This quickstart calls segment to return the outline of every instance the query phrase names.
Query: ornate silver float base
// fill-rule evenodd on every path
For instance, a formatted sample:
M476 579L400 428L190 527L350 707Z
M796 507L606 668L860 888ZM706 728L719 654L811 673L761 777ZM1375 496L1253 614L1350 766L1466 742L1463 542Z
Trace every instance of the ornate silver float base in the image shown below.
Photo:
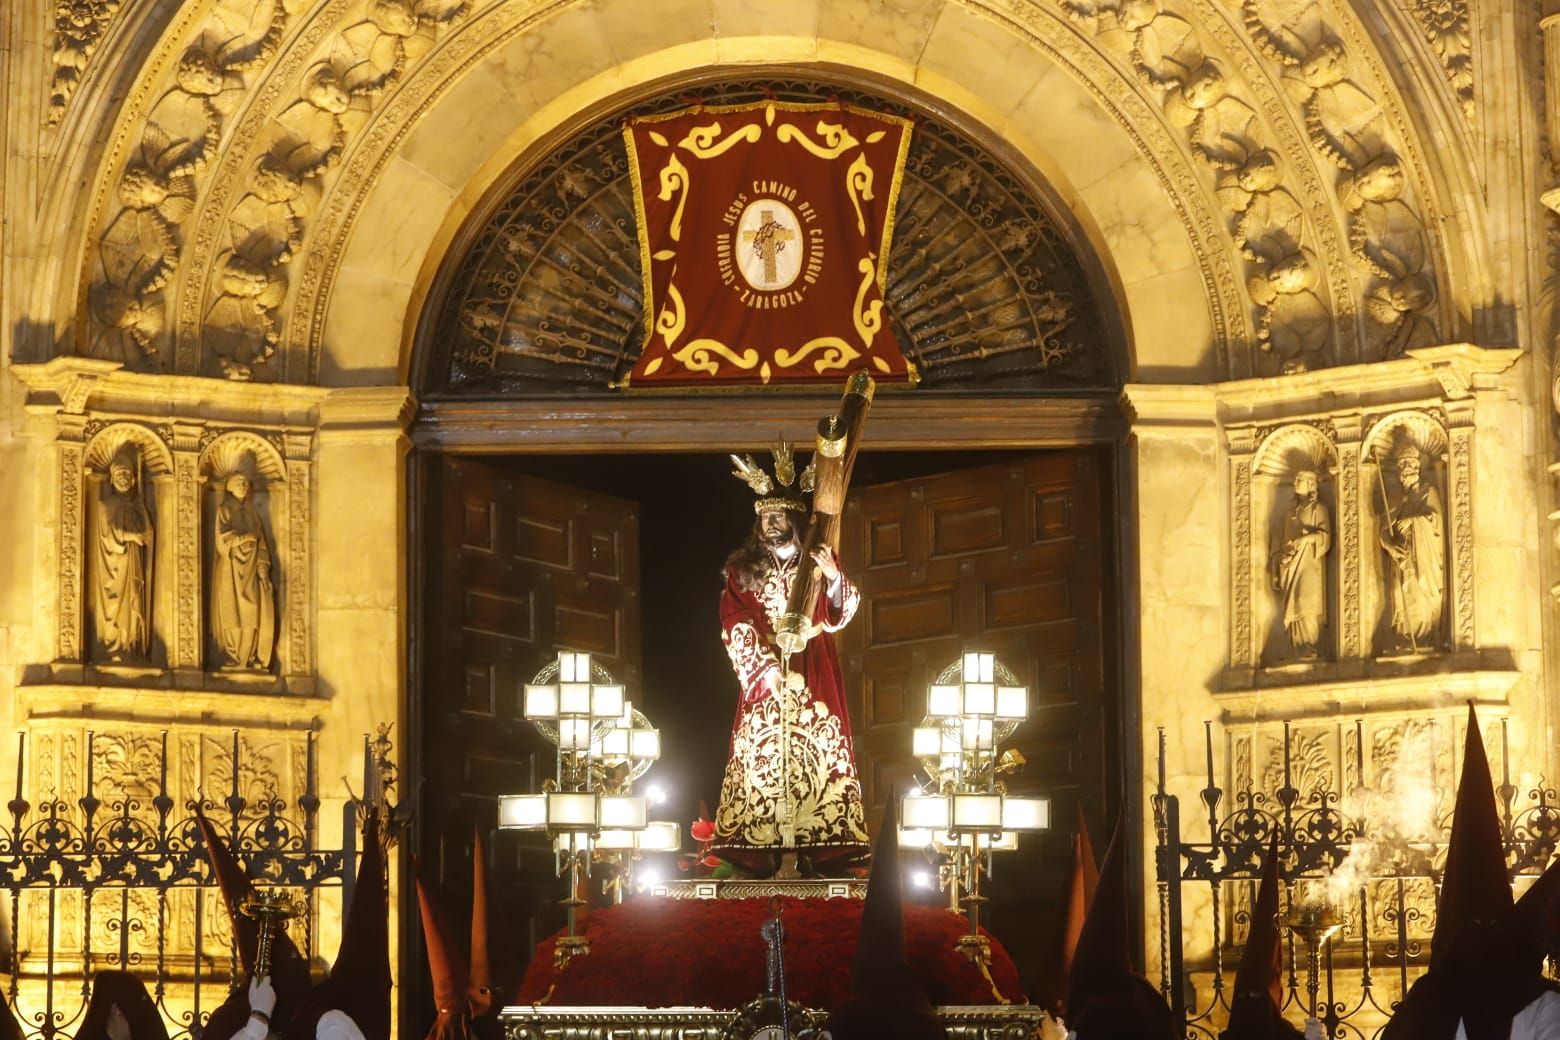
M500 1014L508 1040L604 1040L631 1035L636 1040L723 1040L738 1013L705 1008L585 1007L554 1007L508 1006ZM1039 1008L1030 1005L978 1006L946 1006L937 1008L950 1040L1027 1040L1036 1034L1043 1014ZM806 1012L807 1022L792 1024L806 1028L819 1028L826 1019L826 1012Z
M795 898L864 898L867 885L866 879L736 880L681 879L655 883L649 888L649 895L675 899L737 899L779 896Z

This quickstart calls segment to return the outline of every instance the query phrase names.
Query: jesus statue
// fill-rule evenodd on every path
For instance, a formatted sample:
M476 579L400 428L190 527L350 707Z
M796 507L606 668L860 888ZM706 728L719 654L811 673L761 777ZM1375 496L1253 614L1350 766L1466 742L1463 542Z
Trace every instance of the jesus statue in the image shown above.
M784 877L839 869L868 850L861 791L857 777L841 667L832 635L851 621L861 598L826 545L813 554L823 585L812 619L818 630L800 651L786 659L775 643L776 622L785 612L803 551L807 506L789 487L795 474L789 450L783 443L775 452L780 494L770 495L773 483L751 459L738 460L739 474L760 496L754 504L757 517L748 539L726 560L720 606L723 639L739 683L740 695L716 818L712 851L747 872ZM804 472L801 487L811 487Z

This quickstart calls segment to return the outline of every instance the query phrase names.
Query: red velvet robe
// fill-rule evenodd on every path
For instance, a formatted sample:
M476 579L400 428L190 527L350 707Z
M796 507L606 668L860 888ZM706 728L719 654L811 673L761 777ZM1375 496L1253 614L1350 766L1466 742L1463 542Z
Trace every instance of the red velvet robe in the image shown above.
M774 623L784 612L798 556L772 569L758 594L742 588L730 567L720 602L723 639L741 687L715 827L714 852L743 866L762 869L776 850L796 848L817 864L867 850L867 838L839 657L831 635L850 622L860 602L859 591L842 575L835 596L821 595L813 619L823 628L789 664L806 681L800 690L782 689L779 656L773 641ZM788 783L780 783L783 744L789 757ZM789 725L780 727L781 699L773 694L780 689Z

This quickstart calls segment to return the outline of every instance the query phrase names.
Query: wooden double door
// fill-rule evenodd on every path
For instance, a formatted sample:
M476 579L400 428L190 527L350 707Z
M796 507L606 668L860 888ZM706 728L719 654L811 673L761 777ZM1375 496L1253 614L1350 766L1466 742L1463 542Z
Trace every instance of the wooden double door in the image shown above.
M1109 540L1102 506L1101 452L1058 452L853 487L842 532L841 560L864 594L859 614L838 637L849 695L858 764L874 829L891 786L903 790L918 765L910 753L910 733L924 713L927 684L967 646L992 650L1029 686L1034 711L1010 741L1029 762L1009 790L1051 796L1055 827L997 860L990 925L1029 975L1038 970L1070 848L1076 805L1083 804L1098 841L1120 788L1116 763L1117 699L1110 669ZM591 651L637 695L644 664L642 601L641 568L640 511L683 505L631 500L519 473L501 464L447 456L430 465L420 755L423 778L419 848L425 879L436 883L460 920L469 888L472 827L492 828L497 795L535 790L552 773L553 751L522 718L522 685L561 648ZM541 840L489 840L511 962L519 968L535 943L562 924L552 856ZM654 715L709 710L663 697Z

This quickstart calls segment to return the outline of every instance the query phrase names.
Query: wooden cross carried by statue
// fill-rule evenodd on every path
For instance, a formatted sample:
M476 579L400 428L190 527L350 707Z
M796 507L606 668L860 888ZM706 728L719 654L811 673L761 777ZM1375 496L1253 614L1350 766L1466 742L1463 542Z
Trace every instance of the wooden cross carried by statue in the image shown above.
M776 645L786 657L800 651L818 630L812 619L822 587L821 576L812 554L823 545L838 550L844 501L864 425L874 392L874 380L864 371L850 376L838 412L819 420L814 461L816 481L813 493L811 522L785 613L779 620L775 634Z

